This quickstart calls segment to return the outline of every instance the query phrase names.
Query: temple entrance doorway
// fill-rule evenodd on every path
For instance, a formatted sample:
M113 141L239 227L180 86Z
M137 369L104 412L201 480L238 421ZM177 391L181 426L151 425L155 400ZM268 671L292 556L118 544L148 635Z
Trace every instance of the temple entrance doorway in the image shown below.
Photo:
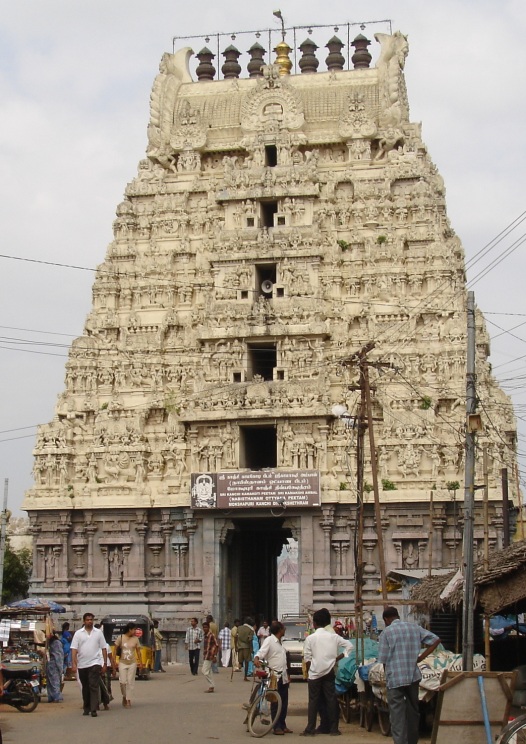
M225 618L229 614L232 619L238 618L242 621L249 616L259 623L264 619L270 621L277 617L277 559L281 552L283 546L292 535L291 529L284 526L285 519L264 517L255 519L249 518L233 519L226 543L223 563L224 603Z

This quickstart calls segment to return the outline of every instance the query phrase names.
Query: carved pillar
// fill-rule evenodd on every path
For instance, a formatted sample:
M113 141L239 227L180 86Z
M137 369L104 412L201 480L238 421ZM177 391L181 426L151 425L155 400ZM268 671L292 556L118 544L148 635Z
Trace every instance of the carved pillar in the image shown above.
M189 443L190 447L190 464L191 472L200 472L200 467L199 458L197 445L198 433L197 429L190 429L188 436Z
M170 548L173 525L169 518L164 518L161 524L161 530L164 543L164 578L171 578L171 557Z
M373 553L378 543L378 539L376 531L374 527L374 519L370 518L365 520L365 526L363 540L363 545L367 555L366 556L364 568L364 588L371 589L375 589L374 580L378 575L378 569L373 560Z
M146 516L144 511L138 511L135 527L138 537L138 576L141 580L145 580L145 537L148 525L147 526Z
M197 527L197 522L193 517L193 510L185 510L185 526L188 539L188 576L192 577L195 576L195 567L194 544L194 538Z
M51 551L53 555L54 571L54 579L57 580L63 578L62 570L63 566L63 560L61 560L63 552L62 545L57 545L52 548Z
M57 557L57 568L60 566L59 570L55 574L56 578L60 578L67 580L69 575L68 558L68 538L71 527L71 523L69 522L61 522L57 528L60 535L60 539L61 543L60 548L60 552L56 553Z
M324 534L323 551L323 569L320 573L325 576L330 577L331 573L330 548L331 531L334 523L334 513L335 507L331 505L332 506L322 506L322 516L319 521L320 526L322 529Z
M176 577L180 578L186 576L186 563L185 559L188 551L189 538L184 533L184 524L180 521L176 526L176 527L171 539L171 545L176 557Z
M129 575L129 556L131 549L131 545L124 545L122 549L123 561L123 568L122 575L123 581L127 579Z
M37 521L35 517L30 517L30 525L29 530L32 537L32 579L35 580L40 578L39 569L39 563L38 559L39 553L38 549L37 544L38 535L40 534L41 528Z
M432 545L433 549L432 560L432 567L436 567L438 568L443 567L443 534L446 524L446 519L444 514L437 514L435 513L432 520L433 529L432 538Z
M87 575L88 580L93 579L94 571L94 535L97 529L96 524L92 522L92 516L91 512L86 512L85 517L85 529L87 536L88 547L87 566L88 566Z
M317 461L314 466L320 471L323 472L327 472L327 439L329 430L329 426L325 425L320 425L318 428L320 440L317 444Z
M402 547L402 542L399 538L392 541L395 549L396 555L396 568L403 568Z
M504 524L502 508L500 507L496 507L494 516L490 521L490 526L494 527L496 532L497 550L502 550L503 546L503 530Z
M85 530L81 527L75 528L75 531L71 543L71 549L76 557L74 566L71 573L78 579L86 575L86 568L84 560L84 557L88 542L87 538L85 536Z
M348 575L347 556L350 545L350 536L348 527L349 521L346 516L342 515L335 518L335 523L331 538L331 545L335 555L334 575L338 576L343 576Z

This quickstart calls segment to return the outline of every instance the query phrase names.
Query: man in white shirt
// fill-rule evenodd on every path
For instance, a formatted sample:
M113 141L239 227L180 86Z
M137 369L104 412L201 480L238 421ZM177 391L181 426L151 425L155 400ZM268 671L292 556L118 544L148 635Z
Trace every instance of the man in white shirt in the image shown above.
M289 733L294 733L286 726L286 720L288 705L289 677L288 677L286 652L281 643L281 640L285 633L285 627L280 621L273 621L270 627L270 634L264 639L260 648L254 659L254 663L257 668L262 666L261 662L264 661L278 676L278 692L282 701L282 706L280 715L274 726L274 734L279 735L283 735ZM274 712L271 705L271 713L274 717Z
M307 725L301 736L316 736L316 719L321 700L323 700L327 716L327 721L320 721L320 728L334 736L341 734L338 728L339 709L335 686L335 675L334 668L336 664L344 655L348 655L353 648L352 643L336 634L328 632L325 628L331 621L330 612L324 607L313 614L313 623L316 631L307 637L304 644L304 658L308 672L308 682L309 696Z
M266 638L270 635L270 631L268 623L266 620L264 620L257 633L260 648Z
M94 627L94 615L88 612L83 615L83 627L75 633L71 644L72 656L72 672L77 672L82 687L83 707L83 715L90 715L95 718L98 714L100 677L101 673L105 674L107 666L107 655L106 642L102 631ZM102 651L102 666L100 657Z

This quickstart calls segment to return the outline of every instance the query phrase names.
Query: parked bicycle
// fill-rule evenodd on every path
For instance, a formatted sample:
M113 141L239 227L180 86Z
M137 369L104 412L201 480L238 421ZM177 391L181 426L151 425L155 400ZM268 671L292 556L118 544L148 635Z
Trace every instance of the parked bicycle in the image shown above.
M507 724L497 739L496 744L526 744L526 715L521 715Z
M260 738L267 734L274 726L278 719L281 712L282 702L279 693L273 688L277 681L277 675L271 668L266 665L261 669L256 669L254 673L254 684L252 689L245 721L247 729L253 737Z

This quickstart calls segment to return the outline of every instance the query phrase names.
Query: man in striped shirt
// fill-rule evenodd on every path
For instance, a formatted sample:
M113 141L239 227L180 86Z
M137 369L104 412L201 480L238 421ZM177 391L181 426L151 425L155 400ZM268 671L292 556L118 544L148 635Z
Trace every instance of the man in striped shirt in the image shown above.
M226 668L229 666L231 653L231 632L229 623L225 621L225 625L219 633L218 637L219 645L219 649L221 656L221 660L222 666Z
M191 623L186 632L185 641L185 647L188 651L189 655L189 662L192 675L197 676L198 672L200 650L203 639L203 631L198 626L198 620L194 616L189 623Z

